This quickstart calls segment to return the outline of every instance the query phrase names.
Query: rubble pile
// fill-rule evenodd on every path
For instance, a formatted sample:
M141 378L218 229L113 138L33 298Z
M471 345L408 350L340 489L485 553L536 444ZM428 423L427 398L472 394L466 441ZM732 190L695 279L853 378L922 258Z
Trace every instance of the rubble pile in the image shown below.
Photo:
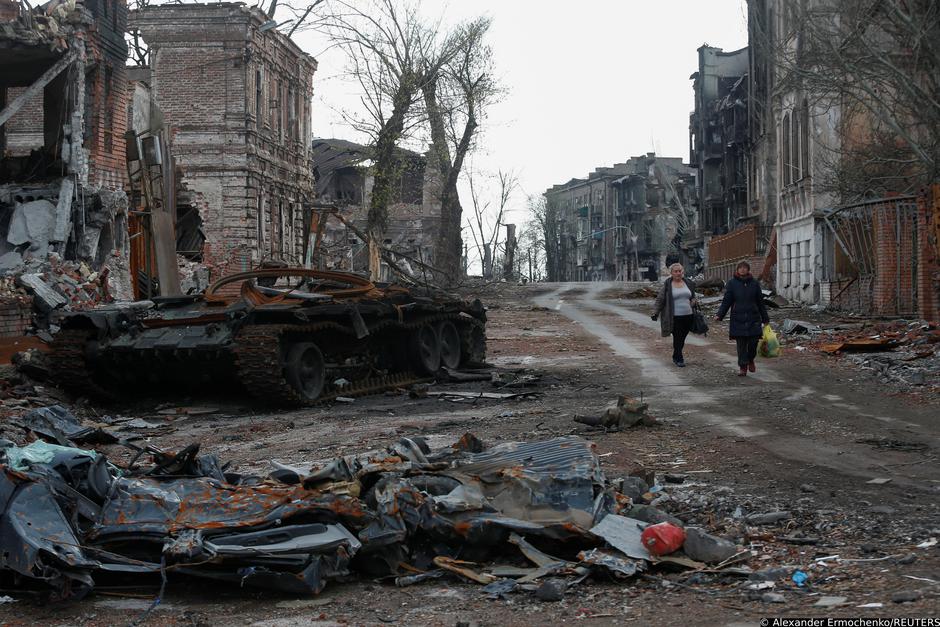
M80 310L90 309L110 300L107 277L109 273L107 266L100 272L93 271L85 262L63 260L57 253L50 253L46 259L33 258L0 276L0 299L10 299L27 300L31 297L36 310L39 314L48 314L57 309Z
M84 424L59 405L35 410L9 422L34 441L23 445L0 439L0 525L4 530L0 572L12 573L20 585L45 587L54 599L81 599L103 577L195 576L302 595L318 594L328 582L355 574L386 579L402 587L442 576L477 582L494 598L525 590L544 600L557 600L567 589L589 577L623 579L662 565L697 568L730 560L740 552L733 543L694 529L682 530L683 522L645 503L663 495L639 477L607 481L591 442L572 435L531 443L509 442L489 447L469 433L449 447L432 451L422 438L403 438L388 449L341 457L305 468L273 463L274 470L266 477L234 473L214 455L200 455L198 443L173 454L128 442L104 423ZM686 555L648 550L665 531L687 540ZM118 467L100 449L107 445L131 447L136 453L128 464Z
M827 354L841 357L864 369L871 370L885 383L935 387L940 386L940 329L935 325L923 320L909 321L903 319L880 323L850 323L818 324L786 319L781 326L786 343L800 350L812 349Z
M76 0L52 0L39 9L30 11L23 19L0 21L0 37L7 40L12 40L28 44L47 43L52 50L65 50L68 46L67 37L73 29L73 25L84 23L86 19L83 12L77 8Z

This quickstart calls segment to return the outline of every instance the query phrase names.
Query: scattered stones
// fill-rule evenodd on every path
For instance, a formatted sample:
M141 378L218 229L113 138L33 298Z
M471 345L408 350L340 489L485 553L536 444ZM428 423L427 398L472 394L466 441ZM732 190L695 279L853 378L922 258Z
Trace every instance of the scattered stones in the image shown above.
M564 580L554 578L543 581L535 591L536 598L542 601L549 602L554 602L562 600L567 586Z
M753 514L746 517L746 523L754 525L771 525L792 518L790 511L776 511L772 512L757 514Z
M684 553L694 560L711 564L720 563L732 557L738 552L737 547L732 541L706 533L701 528L691 527L686 530L687 534L683 547Z
M774 568L771 568L759 570L749 575L748 579L752 581L779 581L789 577L791 569L784 567L778 567Z
M896 563L900 565L908 565L912 564L917 560L917 556L912 553L906 555L903 557L898 559Z
M762 602L767 603L785 603L786 600L783 594L774 592L767 592L762 594L760 598Z
M813 493L817 492L817 487L811 484L803 484L800 486L800 490L805 493Z
M644 505L634 505L630 510L628 517L652 524L667 522L679 527L684 527L684 523L677 518L657 508L650 505Z
M822 596L813 606L820 607L836 607L844 604L848 601L846 597L829 596Z
M891 597L891 602L900 604L901 603L914 602L921 599L923 595L919 590L907 590L894 593Z
M649 486L641 477L631 476L627 476L622 479L622 493L625 495L630 497L633 502L639 502L643 500L643 495L649 491Z
M871 513L880 514L891 515L896 513L896 509L889 506L880 505L878 506L874 506L868 509Z

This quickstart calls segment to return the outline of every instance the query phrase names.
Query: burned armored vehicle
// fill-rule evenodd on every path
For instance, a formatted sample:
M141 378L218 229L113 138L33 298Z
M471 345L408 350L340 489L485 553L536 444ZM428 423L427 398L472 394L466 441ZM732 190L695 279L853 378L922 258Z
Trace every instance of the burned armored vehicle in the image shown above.
M278 405L306 405L335 397L370 393L426 379L443 367L453 369L482 363L486 357L485 310L478 300L470 303L427 289L375 284L357 274L296 268L261 269L225 277L199 295L163 298L69 314L63 321L53 346L54 373L59 382L79 394L110 397L123 390L146 396L152 384L186 384L225 381L239 381L253 396Z

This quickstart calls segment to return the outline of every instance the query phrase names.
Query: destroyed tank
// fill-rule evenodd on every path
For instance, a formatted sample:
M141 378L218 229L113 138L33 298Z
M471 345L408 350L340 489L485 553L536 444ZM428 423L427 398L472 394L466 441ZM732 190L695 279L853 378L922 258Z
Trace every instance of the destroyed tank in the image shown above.
M112 398L123 392L145 397L158 390L148 386L200 385L220 381L239 381L251 395L268 403L291 406L308 405L342 396L364 395L425 380L444 368L452 369L484 363L486 350L485 310L479 300L469 303L430 289L375 284L357 274L294 268L261 269L225 277L198 295L159 298L67 314L53 344L52 372L60 384L78 394Z

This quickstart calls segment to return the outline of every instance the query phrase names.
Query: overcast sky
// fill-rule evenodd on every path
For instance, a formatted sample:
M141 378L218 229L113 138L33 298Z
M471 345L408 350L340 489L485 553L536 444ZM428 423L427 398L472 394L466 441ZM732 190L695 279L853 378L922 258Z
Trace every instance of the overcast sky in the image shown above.
M424 6L427 13L443 12L447 21L458 21L486 13L494 19L489 36L497 71L509 91L503 101L491 108L472 166L481 172L517 171L523 191L514 202L518 212L511 219L523 221L524 194L540 194L551 185L584 176L595 168L649 152L688 159L688 122L693 100L690 76L697 68L697 50L703 43L732 51L747 45L745 0L583 0L576 2L521 0L452 0L448 3L426 0ZM294 39L318 59L312 124L315 136L360 140L335 110L356 105L355 86L342 79L343 57L339 50L323 50L324 43L311 33L297 33ZM465 208L470 200L461 195Z

